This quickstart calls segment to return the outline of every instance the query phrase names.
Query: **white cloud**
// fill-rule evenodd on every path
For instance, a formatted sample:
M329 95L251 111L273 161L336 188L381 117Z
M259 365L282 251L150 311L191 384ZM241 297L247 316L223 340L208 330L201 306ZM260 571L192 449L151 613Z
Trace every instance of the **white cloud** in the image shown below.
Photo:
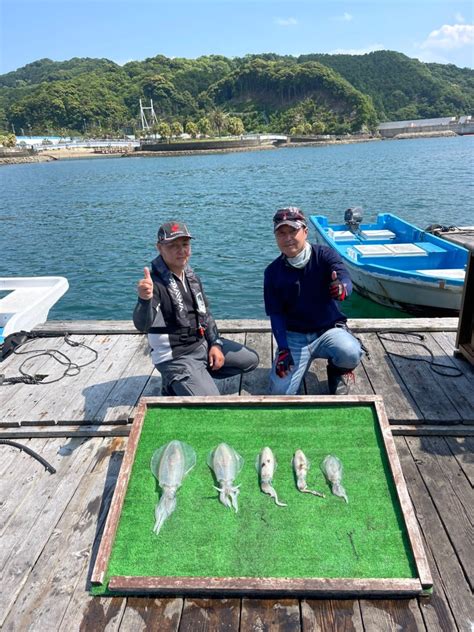
M456 12L454 16L456 23L461 23L462 25L466 21L464 17L460 12Z
M292 17L288 17L290 18L275 18L274 22L280 26L286 27L290 26L294 26L298 24L298 20Z
M330 19L337 21L342 21L349 22L353 20L354 18L355 17L351 14L347 12L345 12L341 15L334 16Z
M453 63L445 57L436 52L431 51L427 50L422 52L411 55L413 57L424 63L431 63L446 64Z
M375 44L359 49L343 49L341 48L330 51L330 54L340 54L357 55L361 55L380 50L384 50L387 48L382 44Z
M474 24L457 24L453 25L444 25L439 29L433 31L429 34L427 39L419 47L426 50L435 49L449 50L458 49L463 47L472 45L474 42Z

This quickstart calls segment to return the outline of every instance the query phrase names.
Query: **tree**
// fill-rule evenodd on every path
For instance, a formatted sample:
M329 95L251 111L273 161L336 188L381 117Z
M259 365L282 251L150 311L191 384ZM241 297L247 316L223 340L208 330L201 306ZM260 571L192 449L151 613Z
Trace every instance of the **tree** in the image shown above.
M16 138L15 134L10 133L5 135L0 135L0 145L7 148L12 148L16 146Z
M232 135L238 136L243 135L245 131L244 126L242 120L238 117L230 117L227 121L227 128L228 132Z
M177 137L181 136L182 133L183 135L183 128L182 124L178 121L174 121L171 125L171 132L172 136Z
M157 127L157 131L161 138L167 140L167 141L171 141L171 129L168 123L167 123L163 121L159 123Z
M208 136L210 135L212 130L210 120L206 117L200 118L197 124L199 130L202 135Z
M319 134L323 134L326 128L325 124L321 121L314 121L312 124L311 129L312 133L317 135Z
M186 125L186 133L190 135L192 138L196 138L199 132L198 127L194 122L190 121L188 121Z
M216 131L218 136L221 136L222 131L225 129L227 118L226 114L222 110L214 109L209 115L209 120L212 128Z

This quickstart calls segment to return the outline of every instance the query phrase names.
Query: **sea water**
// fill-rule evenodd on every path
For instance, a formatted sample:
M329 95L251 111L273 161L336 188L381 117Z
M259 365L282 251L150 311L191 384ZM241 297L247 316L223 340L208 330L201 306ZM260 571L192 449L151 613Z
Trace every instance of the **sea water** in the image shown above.
M342 222L345 209L353 205L363 206L365 221L373 221L378 212L391 212L423 228L428 224L474 225L472 168L474 137L462 137L388 141L316 147L281 148L273 150L224 154L142 158L89 158L0 167L0 246L1 257L0 276L64 275L69 279L70 289L50 312L50 319L130 319L136 300L136 283L155 254L157 227L171 218L185 221L194 237L191 264L202 278L214 315L218 318L265 318L262 289L264 268L278 255L273 234L272 216L279 207L298 205L306 214L325 213L331 221ZM349 317L378 317L401 316L399 311L387 309L355 295L343 305Z

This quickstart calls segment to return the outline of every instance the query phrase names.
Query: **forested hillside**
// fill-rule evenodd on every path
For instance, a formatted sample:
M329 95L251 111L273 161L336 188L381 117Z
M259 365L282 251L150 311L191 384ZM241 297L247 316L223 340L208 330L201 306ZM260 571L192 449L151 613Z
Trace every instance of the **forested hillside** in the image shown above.
M107 59L74 58L63 62L41 59L0 77L0 130L19 134L76 133L96 135L136 131L139 125L139 99L152 100L161 126L171 125L176 132L185 128L195 135L199 131L206 133L244 130L261 132L302 133L345 133L374 128L378 121L469 114L474 111L474 71L450 65L425 64L396 52L380 51L361 56L316 54L297 57L266 54L234 58L207 56L196 59L168 58L161 55L121 66Z

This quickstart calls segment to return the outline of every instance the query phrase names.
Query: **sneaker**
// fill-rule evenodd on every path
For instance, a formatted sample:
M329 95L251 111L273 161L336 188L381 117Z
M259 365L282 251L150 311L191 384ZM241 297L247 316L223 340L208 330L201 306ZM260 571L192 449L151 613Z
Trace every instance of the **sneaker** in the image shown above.
M333 395L349 395L352 386L355 382L355 376L352 370L341 372L341 370L328 364L327 368L328 386L329 393Z

